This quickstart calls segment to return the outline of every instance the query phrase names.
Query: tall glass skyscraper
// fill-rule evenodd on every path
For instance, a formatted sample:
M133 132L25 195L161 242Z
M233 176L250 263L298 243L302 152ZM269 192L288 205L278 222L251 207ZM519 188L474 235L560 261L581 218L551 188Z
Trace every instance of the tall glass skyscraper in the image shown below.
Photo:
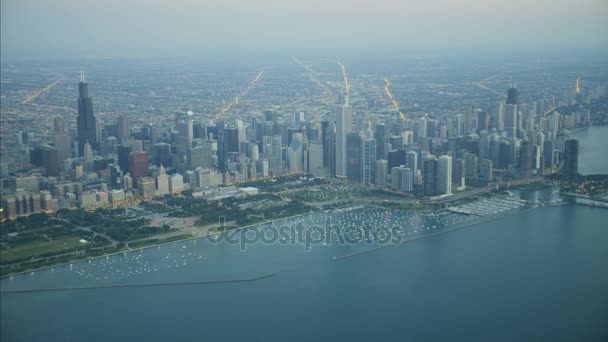
M98 145L96 119L93 112L92 101L88 94L88 85L85 78L84 73L81 72L81 80L79 84L79 96L77 101L78 105L77 128L77 138L79 155L83 156L84 150L84 146L86 142L89 142L93 150L97 150L99 146Z
M344 96L344 104L338 105L336 116L336 151L335 155L336 161L336 177L347 177L347 134L352 131L352 108L349 104L348 96Z

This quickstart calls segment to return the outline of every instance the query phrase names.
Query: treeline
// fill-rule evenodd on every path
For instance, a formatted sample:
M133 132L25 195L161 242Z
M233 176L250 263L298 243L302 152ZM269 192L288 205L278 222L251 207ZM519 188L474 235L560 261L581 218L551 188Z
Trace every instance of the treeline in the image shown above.
M172 230L167 224L160 227L148 226L149 221L142 219L136 219L138 220L116 222L112 223L107 223L94 227L93 231L110 236L113 239L117 241L124 242L145 238L149 236L168 232Z

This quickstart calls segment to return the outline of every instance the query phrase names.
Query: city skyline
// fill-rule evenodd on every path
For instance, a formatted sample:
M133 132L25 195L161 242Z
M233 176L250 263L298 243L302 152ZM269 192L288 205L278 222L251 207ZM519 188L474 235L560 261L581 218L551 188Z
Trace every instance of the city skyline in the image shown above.
M606 320L608 297L608 231L605 226L608 205L608 2L601 0L487 0L371 1L125 0L1 0L0 11L0 341L306 341L511 340L515 341L608 340Z

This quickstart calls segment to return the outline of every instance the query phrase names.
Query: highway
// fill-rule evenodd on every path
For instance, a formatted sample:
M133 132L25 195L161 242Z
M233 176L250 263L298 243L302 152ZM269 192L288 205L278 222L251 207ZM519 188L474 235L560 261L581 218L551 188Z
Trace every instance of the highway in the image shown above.
M60 79L62 78L58 79L44 88L40 90L34 94L23 101L22 100L21 104L27 104L31 102L38 97L44 93L49 91L63 79Z

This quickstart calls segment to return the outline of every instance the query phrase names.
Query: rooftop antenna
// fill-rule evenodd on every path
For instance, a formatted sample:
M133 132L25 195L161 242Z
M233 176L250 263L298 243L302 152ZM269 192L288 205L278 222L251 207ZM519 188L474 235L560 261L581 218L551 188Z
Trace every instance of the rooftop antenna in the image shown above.
M81 67L80 74L80 82L84 83L86 80L85 74L83 70L82 69Z

